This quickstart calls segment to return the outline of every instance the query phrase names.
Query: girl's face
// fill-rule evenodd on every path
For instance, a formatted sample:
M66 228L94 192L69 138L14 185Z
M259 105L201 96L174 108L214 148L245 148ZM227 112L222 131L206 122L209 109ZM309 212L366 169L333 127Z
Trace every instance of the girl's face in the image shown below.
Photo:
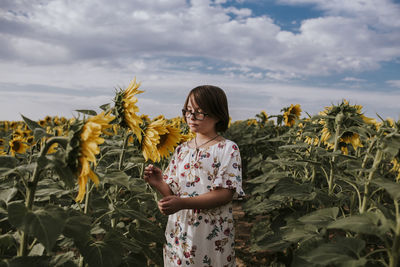
M196 120L192 114L190 117L186 117L186 121L192 132L194 132L198 134L207 135L207 136L216 134L216 131L215 126L218 121L218 120L210 116L205 116L203 120ZM193 97L194 96L190 96L186 109L191 112L193 113L195 112L199 112L204 113L204 110L203 110L198 106Z

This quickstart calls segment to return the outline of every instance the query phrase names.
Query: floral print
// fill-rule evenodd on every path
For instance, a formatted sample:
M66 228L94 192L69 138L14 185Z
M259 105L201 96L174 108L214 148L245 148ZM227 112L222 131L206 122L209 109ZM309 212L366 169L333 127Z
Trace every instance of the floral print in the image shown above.
M169 216L165 234L167 242L164 248L164 266L201 266L212 267L235 266L234 239L234 226L232 210L232 203L206 210L188 209L179 211ZM209 192L214 189L221 187L235 190L234 199L244 196L242 188L241 162L239 149L235 143L229 140L225 140L206 148L190 148L187 142L177 147L168 167L164 173L164 179L175 195L182 197L194 197Z

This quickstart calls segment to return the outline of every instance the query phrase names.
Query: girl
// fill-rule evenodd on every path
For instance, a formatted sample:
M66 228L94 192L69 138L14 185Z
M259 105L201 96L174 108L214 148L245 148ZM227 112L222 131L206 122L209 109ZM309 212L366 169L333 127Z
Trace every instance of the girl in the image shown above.
M227 99L223 90L215 86L203 85L191 90L184 104L183 115L192 132L196 133L196 137L178 146L175 151L168 166L163 175L160 169L150 165L146 167L144 174L145 181L155 188L164 196L158 203L159 208L162 213L169 216L165 233L167 242L164 247L164 266L235 266L234 241L234 227L231 202L233 198L245 196L241 186L241 162L239 150L235 143L220 136L217 132L223 132L228 128L229 118Z

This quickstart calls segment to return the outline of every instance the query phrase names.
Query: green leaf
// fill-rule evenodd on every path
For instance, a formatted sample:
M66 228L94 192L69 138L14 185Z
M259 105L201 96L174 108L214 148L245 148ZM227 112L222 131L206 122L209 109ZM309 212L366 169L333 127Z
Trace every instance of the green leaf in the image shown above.
M317 263L323 266L327 266L327 265L336 263L337 264L342 264L346 262L351 261L354 259L349 256L343 253L343 251L341 251L337 244L328 244L321 246L314 250L310 254L300 257L311 263Z
M91 218L88 216L75 211L69 211L68 214L62 234L67 237L74 239L76 241L83 241L87 240L91 229Z
M100 110L101 109L104 111L108 111L106 110L110 109L111 105L110 107L110 103L106 103L108 104L104 104L100 106Z
M51 136L51 135L47 133L45 129L41 128L35 128L33 131L34 138L35 140L39 140L43 137L46 137Z
M4 235L0 235L0 249L4 251L5 250L13 246L16 246L17 244L17 243L14 236L11 234L2 234Z
M323 244L303 255L298 255L302 258L311 263L318 264L323 266L327 266L331 264L347 266L365 266L366 262L367 262L365 258L357 258L357 255L363 250L365 246L365 242L363 240L352 238L340 238L332 242Z
M2 189L0 192L0 200L2 200L6 203L9 203L12 198L18 193L18 189L14 187L6 189Z
M80 109L78 110L74 110L76 111L87 115L96 116L97 114L97 112L93 110L88 110Z
M385 220L383 214L379 214L371 212L367 212L362 214L349 216L349 217L342 218L327 225L327 229L341 229L347 231L351 231L357 233L365 234L370 235L375 235L382 238L389 229L388 225Z
M36 128L43 129L38 123L26 117L21 114L21 116L26 124L27 124L30 130L34 131Z
M13 202L8 205L8 209L9 219L10 223L19 229L37 238L39 242L43 244L48 251L52 251L51 250L62 231L64 227L65 223L65 212L61 208L54 206L47 206L34 211L28 211L23 203L17 202Z
M327 208L318 210L301 217L297 220L305 224L311 224L319 226L325 226L329 223L335 220L337 216L339 211L339 207L335 207L331 208Z
M275 186L275 190L273 195L271 195L269 199L272 200L282 201L286 202L287 198L301 200L306 201L315 199L316 193L311 191L312 189L311 185L305 184L299 184L295 181L294 180L289 178L284 178L286 179L281 179L277 185Z
M1 155L0 158L0 166L3 168L15 168L18 164L18 160L14 157L6 155Z
M50 266L55 267L75 267L77 266L73 261L75 257L74 252L70 251L68 252L56 255L55 257L51 258L50 262Z
M28 267L26 266L33 267L50 267L49 262L49 256L28 256L24 257L16 257L9 260L7 260L0 262L0 267Z
M121 263L122 257L121 255L123 251L121 248L121 240L112 232L107 232L107 233L103 241L91 241L84 244L86 245L80 245L80 251L84 257L85 261L88 262L90 267L117 267Z
M125 172L121 171L117 172L113 172L105 174L103 175L105 176L103 180L105 184L106 183L124 186L124 187L129 188L129 178L130 178Z
M372 183L374 183L384 188L395 201L396 199L396 201L400 199L400 184L398 183L393 182L387 179L379 178L372 180Z

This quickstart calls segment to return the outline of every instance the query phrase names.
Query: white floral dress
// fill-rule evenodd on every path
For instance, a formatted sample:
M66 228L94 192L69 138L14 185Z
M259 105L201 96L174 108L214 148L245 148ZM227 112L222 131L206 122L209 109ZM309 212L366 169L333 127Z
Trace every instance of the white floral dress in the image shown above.
M234 237L234 226L232 210L232 202L216 208L200 210L196 209L189 209L181 210L169 216L165 233L167 242L164 246L164 266L212 266L216 267L235 266ZM170 187L174 194L180 197L194 197L209 192L217 187L235 189L234 198L243 197L244 193L242 188L241 160L238 146L233 142L227 139L206 148L190 148L187 142L178 146L164 174L164 180Z

